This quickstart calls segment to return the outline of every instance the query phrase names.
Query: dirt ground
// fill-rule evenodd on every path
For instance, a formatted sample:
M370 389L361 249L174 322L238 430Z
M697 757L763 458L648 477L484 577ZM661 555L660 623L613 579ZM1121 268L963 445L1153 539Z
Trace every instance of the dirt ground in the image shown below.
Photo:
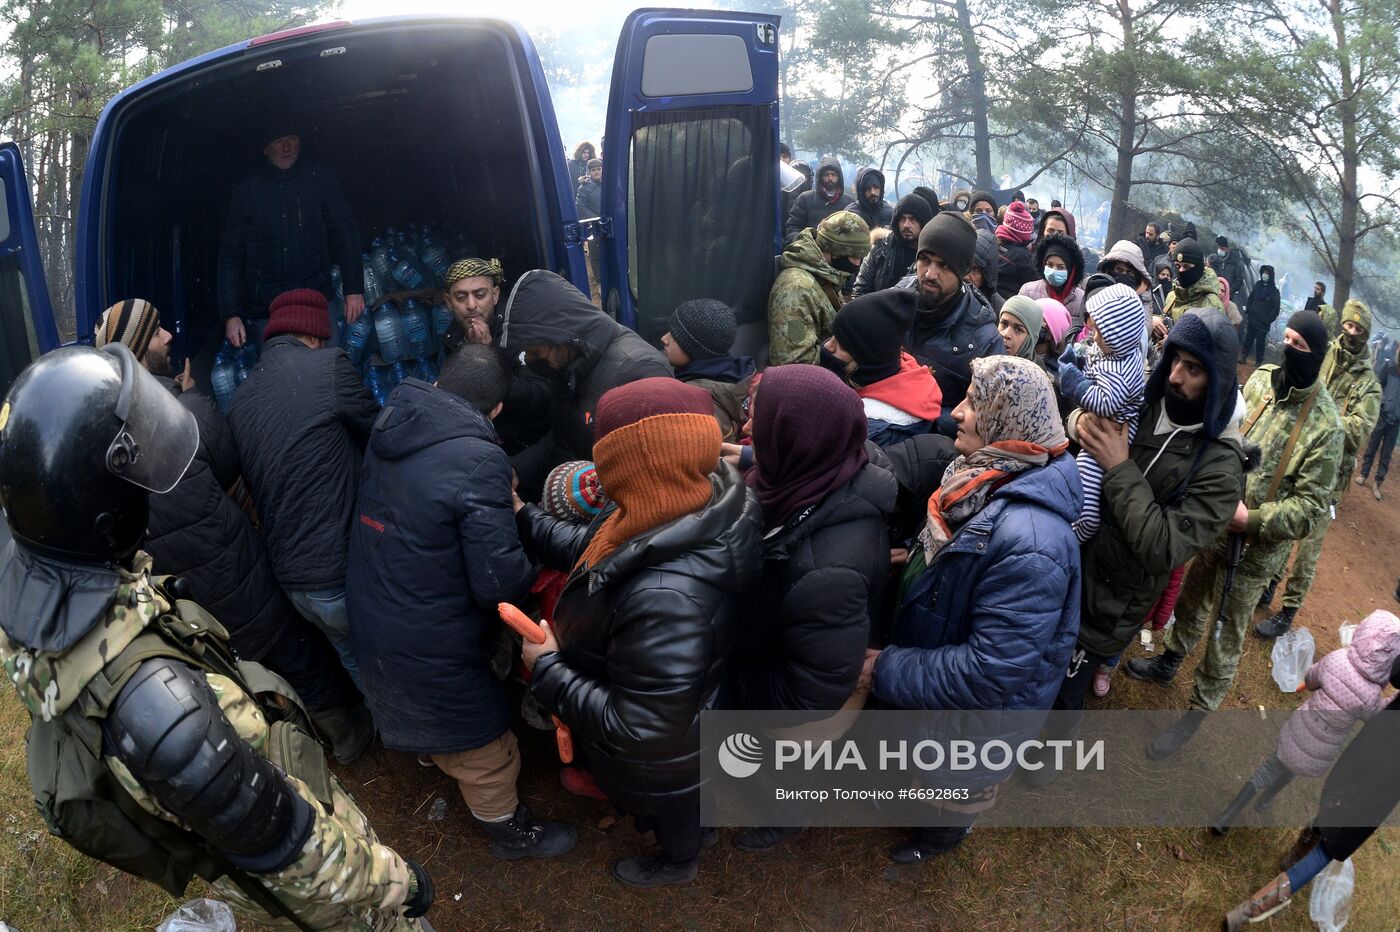
M552 736L521 726L524 796L537 813L573 822L581 833L577 850L555 861L502 864L491 857L452 781L435 770L420 768L411 756L376 750L340 774L386 842L429 867L439 896L430 918L439 930L568 928L591 929L860 929L881 927L1051 929L1213 929L1225 911L1273 876L1293 834L1285 829L1236 829L1225 840L1207 840L1204 830L976 830L956 852L920 866L896 868L885 855L900 834L891 830L810 830L768 855L748 855L732 847L732 830L703 856L698 880L687 887L638 892L615 883L608 874L611 861L641 849L646 841L604 804L568 795L560 788ZM176 905L164 895L87 861L43 834L23 779L22 713L11 699L0 717L0 801L6 813L0 839L0 917L22 931L150 929ZM1400 487L1394 481L1391 498L1377 503L1366 489L1351 489L1329 531L1313 589L1297 619L1317 638L1319 655L1338 646L1337 628L1378 608L1400 611L1393 594L1400 567ZM1387 829L1356 856L1357 887L1350 929L1395 929L1400 911L1400 830ZM1268 645L1252 637L1227 708L1293 707L1298 699L1280 693L1269 677ZM1172 689L1117 678L1102 707L1182 708L1195 655ZM1306 895L1260 929L1310 929ZM429 821L437 799L446 800L445 818Z

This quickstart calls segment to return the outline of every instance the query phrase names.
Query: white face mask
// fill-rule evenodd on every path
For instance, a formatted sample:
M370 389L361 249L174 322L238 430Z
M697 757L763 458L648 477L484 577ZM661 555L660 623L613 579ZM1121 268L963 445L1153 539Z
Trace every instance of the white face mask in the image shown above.
M1222 258L1226 256L1226 250L1222 248L1217 250L1217 255Z

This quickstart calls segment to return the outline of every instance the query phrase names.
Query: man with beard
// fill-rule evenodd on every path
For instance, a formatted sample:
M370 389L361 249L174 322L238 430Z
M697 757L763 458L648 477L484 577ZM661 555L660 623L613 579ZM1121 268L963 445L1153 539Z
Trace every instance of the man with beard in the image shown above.
M1337 472L1337 482L1331 494L1330 513L1299 543L1284 596L1282 609L1257 625L1253 631L1261 638L1277 638L1289 629L1311 586L1324 539L1337 503L1346 492L1361 447L1375 426L1380 411L1381 389L1370 364L1367 340L1372 322L1369 307L1354 298L1344 305L1342 313L1342 335L1331 344L1319 378L1337 403L1344 433L1342 457ZM1273 595L1277 577L1265 593L1267 606ZM1286 552L1276 571L1281 576Z
M918 303L913 326L905 340L905 349L922 364L930 367L942 393L942 412L935 426L935 432L953 437L957 430L950 414L968 393L972 359L1004 353L1004 345L991 307L972 285L964 282L973 265L977 236L970 222L959 213L942 212L925 225L919 236L915 275L900 282L899 287L917 287Z
M934 211L924 198L917 194L910 194L901 199L895 209L893 230L875 245L862 263L853 285L853 295L858 296L892 287L908 274L916 255L918 238L923 226L933 218Z
M444 279L444 299L455 320L442 341L449 357L466 344L493 345L500 335L500 318L495 312L500 300L503 269L498 259L468 258L452 263ZM513 455L538 440L547 431L551 392L549 383L501 350L501 361L510 378L502 411L492 422L506 452Z
M1324 282L1320 281L1315 281L1313 293L1307 300L1304 309L1311 310L1317 310L1325 304L1326 286Z
M1260 465L1246 477L1244 492L1224 533L1192 563L1183 582L1174 625L1159 656L1132 660L1124 665L1128 676L1169 686L1186 656L1205 638L1205 655L1197 667L1187 713L1148 743L1147 753L1154 761L1171 757L1189 742L1202 723L1205 712L1220 708L1229 692L1244 646L1244 635L1261 595L1294 541L1305 538L1325 519L1343 449L1343 432L1336 404L1319 376L1326 355L1327 335L1321 319L1314 311L1298 311L1287 322L1283 366L1265 365L1256 370L1244 388L1245 416L1240 433L1260 448ZM1220 606L1233 534L1243 534L1246 547L1224 606Z
M832 214L847 209L854 203L854 199L844 191L844 178L839 160L827 156L818 162L813 189L800 194L794 202L785 226L785 238L789 242L803 230L816 228L821 222Z
M883 200L885 181L883 174L873 166L862 168L856 173L855 186L857 197L855 203L849 208L858 214L866 223L870 230L891 228L895 214L890 205Z
M151 495L144 547L161 573L178 577L188 586L190 598L215 615L228 629L231 642L242 659L260 662L292 684L341 763L352 763L366 749L374 734L370 717L325 635L298 614L278 587L264 544L248 517L231 496L241 483L241 469L229 424L209 397L196 392L187 367L181 377L173 380L169 356L171 334L161 326L157 309L144 299L127 299L106 310L94 334L96 347L119 342L193 415L198 425L199 441L194 460L174 488L164 494Z

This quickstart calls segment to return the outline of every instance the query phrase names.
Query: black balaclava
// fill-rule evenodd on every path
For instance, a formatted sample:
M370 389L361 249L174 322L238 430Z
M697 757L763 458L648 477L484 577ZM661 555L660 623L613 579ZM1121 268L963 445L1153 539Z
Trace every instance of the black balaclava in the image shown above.
M1324 361L1328 345L1327 328L1316 311L1301 310L1294 313L1288 320L1287 329L1292 329L1307 342L1310 352L1303 352L1285 344L1283 356L1281 392L1296 388L1307 389L1315 383Z
M1205 266L1203 253L1199 244L1193 239L1187 238L1179 242L1171 257L1173 262L1193 263L1193 267L1185 271L1177 271L1177 280L1183 287L1188 289L1194 286L1203 275Z

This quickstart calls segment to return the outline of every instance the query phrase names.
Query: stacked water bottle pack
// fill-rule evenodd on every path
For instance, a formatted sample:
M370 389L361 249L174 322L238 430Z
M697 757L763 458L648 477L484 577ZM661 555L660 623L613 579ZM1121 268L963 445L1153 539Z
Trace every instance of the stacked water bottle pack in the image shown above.
M234 348L229 341L225 340L215 358L210 380L218 408L224 413L228 413L234 391L248 376L258 358L258 347L250 340L240 348Z
M352 325L345 324L343 288L339 269L332 270L335 293L331 302L336 342L345 349L352 363L362 371L366 386L381 404L394 387L409 375L427 382L435 382L442 359L443 341L454 319L449 308L441 301L431 305L421 292L441 288L450 265L449 254L441 236L428 228L410 224L407 234L390 228L372 240L370 250L364 254L365 305L368 310ZM457 257L475 255L475 246L458 234L449 239ZM398 299L384 300L385 295L398 295ZM403 292L420 292L411 297Z

